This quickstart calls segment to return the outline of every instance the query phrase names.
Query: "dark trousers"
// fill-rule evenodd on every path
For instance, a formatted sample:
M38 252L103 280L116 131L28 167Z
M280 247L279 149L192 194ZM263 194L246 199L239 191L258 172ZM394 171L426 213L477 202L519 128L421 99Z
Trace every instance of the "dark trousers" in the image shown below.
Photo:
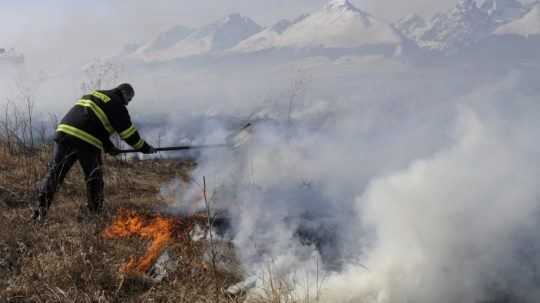
M85 176L87 192L87 207L92 212L100 212L103 207L104 196L103 191L104 187L102 166L101 151L77 139L67 136L62 135L57 138L54 147L53 155L48 167L48 172L40 184L38 196L39 208L42 212L46 212L51 205L55 194L62 183L65 177L77 160L81 166Z

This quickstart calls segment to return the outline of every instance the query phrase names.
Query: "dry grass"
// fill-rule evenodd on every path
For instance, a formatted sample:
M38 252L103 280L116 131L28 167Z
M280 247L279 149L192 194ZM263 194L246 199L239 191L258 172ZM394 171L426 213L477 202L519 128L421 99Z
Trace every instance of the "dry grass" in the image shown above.
M84 181L79 168L75 167L67 177L64 185L56 197L50 212L48 222L43 225L34 225L30 219L30 206L34 199L35 184L44 173L50 150L46 147L32 153L10 153L0 145L0 302L214 302L216 285L219 290L239 280L235 275L221 270L214 276L211 266L204 257L207 246L202 242L178 241L169 248L177 258L178 268L162 282L157 285L142 277L119 275L118 268L132 256L139 256L147 243L140 239L104 240L100 233L109 225L118 209L123 208L135 209L142 214L150 214L167 205L159 195L160 185L176 177L187 178L194 163L165 160L157 161L120 161L109 158L105 160L106 174L106 212L101 218L91 221L79 220L80 207L85 204L86 194ZM238 301L221 294L219 298L220 302Z

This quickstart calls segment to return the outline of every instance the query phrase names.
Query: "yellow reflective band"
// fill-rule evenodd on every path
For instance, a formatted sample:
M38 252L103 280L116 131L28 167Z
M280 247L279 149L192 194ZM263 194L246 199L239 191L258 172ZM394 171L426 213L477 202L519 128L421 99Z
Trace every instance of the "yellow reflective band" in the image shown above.
M100 92L96 91L95 91L91 93L91 95L101 100L106 103L110 101L111 99L111 98L104 94Z
M143 146L145 142L144 140L140 139L139 142L134 145L133 146L134 149L141 149Z
M136 131L137 133L137 129L132 125L132 126L120 133L120 137L125 140L132 136Z
M58 132L62 132L71 135L80 139L102 150L103 150L103 145L101 141L95 137L88 133L84 131L74 127L64 124L60 124L57 129Z
M114 130L106 115L100 107L96 105L93 101L82 99L75 105L77 105L90 108L96 115L108 133L111 134L115 131Z

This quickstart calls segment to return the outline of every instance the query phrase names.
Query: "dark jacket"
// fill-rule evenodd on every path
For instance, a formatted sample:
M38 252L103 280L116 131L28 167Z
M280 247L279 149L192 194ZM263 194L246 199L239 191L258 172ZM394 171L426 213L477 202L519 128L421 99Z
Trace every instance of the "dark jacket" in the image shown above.
M57 128L57 136L67 135L83 141L98 149L107 151L114 147L109 137L116 131L124 141L136 149L143 149L147 147L147 143L141 138L137 130L132 123L124 99L119 90L113 89L114 90L95 91L90 94L83 96L67 114L66 114Z

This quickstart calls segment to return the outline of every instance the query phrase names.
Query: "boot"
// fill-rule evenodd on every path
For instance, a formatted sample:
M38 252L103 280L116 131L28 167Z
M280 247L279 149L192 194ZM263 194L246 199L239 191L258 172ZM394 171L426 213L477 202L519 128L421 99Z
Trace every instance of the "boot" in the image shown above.
M103 209L101 208L97 210L89 207L87 206L81 206L79 212L79 216L78 214L77 221L80 223L87 223L98 222L101 218L102 212L103 214Z
M47 218L47 209L42 207L37 207L39 208L34 209L32 215L32 220L34 223L41 224L45 223Z

